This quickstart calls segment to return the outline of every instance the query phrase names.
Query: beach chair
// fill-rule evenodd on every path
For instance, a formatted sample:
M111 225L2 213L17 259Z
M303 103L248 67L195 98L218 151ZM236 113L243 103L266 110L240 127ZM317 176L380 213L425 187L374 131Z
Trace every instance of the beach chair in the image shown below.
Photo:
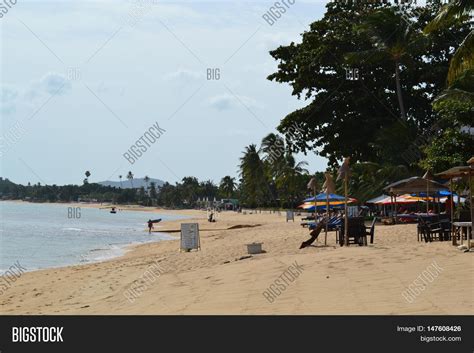
M306 241L302 242L302 243L299 249L301 249L310 246L318 237L321 232L325 226L325 224L324 220L323 220L319 222L315 229L313 229L310 233L311 238Z
M313 220L316 218L313 216L308 216L301 219L303 221L308 221Z
M337 216L333 216L335 217L331 217L328 222L328 231L333 231L337 229L337 226L341 224L342 220L343 219ZM311 221L308 225L309 229L315 229L317 225L316 223L312 222Z
M366 227L366 233L364 239L364 245L367 245L367 236L370 236L370 244L373 244L374 238L375 229L375 225L377 218L375 216L370 227Z
M439 240L441 241L449 239L450 235L449 236L451 226L449 221L443 221L445 220L432 222L426 221L420 216L418 226L419 238L421 238L426 242L431 242L434 240Z
M328 224L328 230L331 231L337 230L338 226L342 225L343 219L344 218L337 216Z
M360 246L366 245L366 240L364 241L365 236L366 238L366 229L363 217L354 217L348 219L348 228L349 244L357 244ZM342 221L340 227L339 225L336 231L336 241L342 246L344 245L345 229L344 221Z

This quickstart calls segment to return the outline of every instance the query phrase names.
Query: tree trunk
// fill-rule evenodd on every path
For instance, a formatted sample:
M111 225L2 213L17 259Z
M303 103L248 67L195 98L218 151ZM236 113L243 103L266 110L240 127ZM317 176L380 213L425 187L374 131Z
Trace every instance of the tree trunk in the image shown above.
M399 105L400 110L402 119L406 122L406 115L403 101L401 84L400 81L400 76L399 63L397 62L396 61L395 66L396 88Z

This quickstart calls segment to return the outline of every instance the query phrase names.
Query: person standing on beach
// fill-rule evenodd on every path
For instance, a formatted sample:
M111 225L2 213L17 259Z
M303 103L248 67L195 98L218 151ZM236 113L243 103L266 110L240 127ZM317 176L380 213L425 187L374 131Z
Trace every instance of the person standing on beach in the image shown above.
M153 229L153 223L151 219L150 218L148 222L149 234L151 234L151 230Z
M452 204L451 195L448 195L446 199L445 206L445 213L448 215L452 214L451 213L451 208Z

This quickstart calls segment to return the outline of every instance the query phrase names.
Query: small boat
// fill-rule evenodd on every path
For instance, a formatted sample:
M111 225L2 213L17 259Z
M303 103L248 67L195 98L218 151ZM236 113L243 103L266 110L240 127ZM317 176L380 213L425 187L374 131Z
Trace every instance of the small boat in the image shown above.
M111 213L115 214L116 213L117 213L115 206L114 208L113 206L110 212Z
M161 222L162 219L161 218L159 219L151 220L152 223L157 223Z

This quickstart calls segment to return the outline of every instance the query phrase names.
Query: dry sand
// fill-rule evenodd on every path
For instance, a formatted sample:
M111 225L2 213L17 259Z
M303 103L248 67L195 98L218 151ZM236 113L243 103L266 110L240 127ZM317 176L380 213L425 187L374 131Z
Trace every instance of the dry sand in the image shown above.
M4 314L470 314L474 314L473 254L460 252L448 242L417 243L415 225L376 226L375 244L366 247L352 246L342 248L335 245L335 232L328 233L328 247L324 247L324 232L313 246L302 250L298 249L302 241L308 239L308 230L301 227L298 221L286 223L284 214L241 214L226 212L219 214L218 223L207 223L205 211L165 211L171 213L192 215L200 223L201 233L201 251L179 252L179 240L174 240L136 246L123 257L99 263L24 273L0 298L0 311ZM410 304L401 294L434 260L443 270ZM261 294L295 261L302 266L302 273L271 303ZM155 263L163 273L158 277L142 281L141 294L131 303L124 294ZM264 253L247 258L246 244L254 241L263 242ZM177 230L182 220L160 224L162 229ZM226 230L231 226L246 226L238 229Z

